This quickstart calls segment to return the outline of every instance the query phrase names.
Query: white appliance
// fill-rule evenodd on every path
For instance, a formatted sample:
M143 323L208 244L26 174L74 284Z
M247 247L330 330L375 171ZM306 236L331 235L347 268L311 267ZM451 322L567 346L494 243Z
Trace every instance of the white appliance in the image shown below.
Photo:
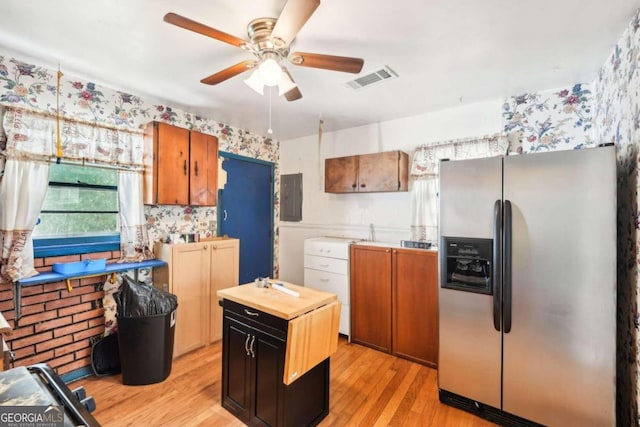
M342 304L339 329L340 333L350 337L350 294L349 271L349 258L350 244L355 240L348 238L322 237L304 239L304 286L336 294L338 299Z
M439 342L438 383L441 401L477 414L503 425L529 425L533 422L549 426L615 426L616 364L616 172L615 146L596 148L446 162L440 164L440 239Z

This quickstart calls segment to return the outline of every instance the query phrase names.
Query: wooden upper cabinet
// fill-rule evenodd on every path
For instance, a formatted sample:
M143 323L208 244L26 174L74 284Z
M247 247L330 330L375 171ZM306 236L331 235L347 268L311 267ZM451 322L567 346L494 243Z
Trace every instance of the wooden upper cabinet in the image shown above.
M217 182L218 160L218 139L213 136L194 131L190 131L190 172L189 199L191 205L211 206L216 205L217 199Z
M407 191L408 187L408 154L398 151L392 151L379 153L360 155L359 158L358 187L360 192L378 192Z
M145 204L176 205L192 205L211 206L216 205L217 199L218 139L213 136L159 122L151 122L145 129L145 157L143 198Z
M336 193L345 193L358 191L357 186L358 174L358 156L348 156L344 157L325 159L325 192Z
M325 192L332 193L371 192L392 192L408 190L408 154L401 151L391 151L386 152L325 159Z
M188 205L189 168L189 131L181 128L159 123L157 134L158 138L157 165L157 203L160 204Z

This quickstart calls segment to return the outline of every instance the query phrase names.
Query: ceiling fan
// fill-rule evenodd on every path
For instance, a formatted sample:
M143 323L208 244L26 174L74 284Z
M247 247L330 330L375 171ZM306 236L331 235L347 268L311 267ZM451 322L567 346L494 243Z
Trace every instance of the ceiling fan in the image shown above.
M243 61L211 75L200 81L205 84L214 85L249 70L255 70L245 83L260 94L264 93L264 86L278 86L280 95L284 95L289 102L299 99L303 96L286 68L282 63L285 58L293 65L359 74L364 64L364 59L302 52L289 53L290 45L297 34L320 4L320 0L288 0L278 18L260 18L252 20L247 27L249 42L174 13L167 13L164 17L164 21L177 26L227 43L253 53L255 59Z

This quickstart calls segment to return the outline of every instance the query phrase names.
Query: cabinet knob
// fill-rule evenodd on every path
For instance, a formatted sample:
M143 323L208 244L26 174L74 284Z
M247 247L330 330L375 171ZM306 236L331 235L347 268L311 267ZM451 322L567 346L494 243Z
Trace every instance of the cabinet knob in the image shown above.
M203 250L206 250L208 247L209 246L205 244L204 246L203 244Z
M361 188L365 188L366 187L366 183L365 185L364 183L360 185Z
M354 182L352 185L352 188L356 188L357 186Z
M218 246L214 245L213 244L212 249L216 250L218 248L216 247Z
M390 252L390 249L386 249L385 252L388 253Z

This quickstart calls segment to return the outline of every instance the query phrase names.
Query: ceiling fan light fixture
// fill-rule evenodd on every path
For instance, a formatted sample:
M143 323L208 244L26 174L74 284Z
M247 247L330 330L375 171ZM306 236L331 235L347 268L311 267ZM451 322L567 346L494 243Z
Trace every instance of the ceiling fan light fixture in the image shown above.
M273 54L268 54L264 56L262 61L258 67L258 70L263 83L268 86L276 86L280 82L282 74L282 70L277 60L276 61L277 55Z
M293 82L291 78L287 72L282 71L280 80L278 84L278 95L281 96L293 89L297 87L297 84Z
M244 83L252 89L261 95L264 95L264 84L260 75L257 69L251 73L250 77L244 80Z

